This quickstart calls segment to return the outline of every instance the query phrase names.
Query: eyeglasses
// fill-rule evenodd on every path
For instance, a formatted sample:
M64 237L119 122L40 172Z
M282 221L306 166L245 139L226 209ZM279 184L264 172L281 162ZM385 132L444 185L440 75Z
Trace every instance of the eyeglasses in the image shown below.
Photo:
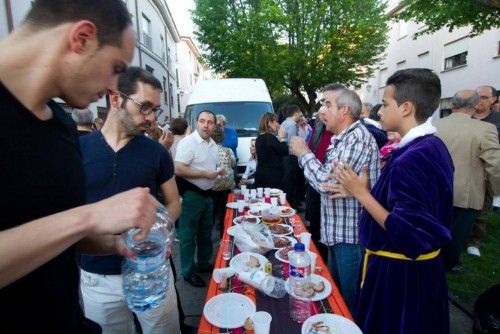
M480 99L485 100L490 98L493 96L480 96Z
M156 113L156 115L162 114L163 110L161 107L154 107L150 104L144 104L139 102L127 95L121 92L119 92L121 95L128 99L132 101L139 106L140 106L140 110L139 111L142 115L146 116L152 113Z

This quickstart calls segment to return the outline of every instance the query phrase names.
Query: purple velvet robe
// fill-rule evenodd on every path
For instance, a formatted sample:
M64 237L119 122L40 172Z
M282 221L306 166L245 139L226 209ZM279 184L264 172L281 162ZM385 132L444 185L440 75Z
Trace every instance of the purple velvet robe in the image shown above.
M380 178L372 190L372 195L390 212L385 224L385 231L364 209L360 221L360 241L364 247L373 251L382 250L403 254L411 258L440 249L451 239L449 231L452 219L453 193L453 163L447 149L442 141L434 135L427 135L415 139L402 148L395 150L382 171ZM355 317L364 334L438 334L449 333L449 318L446 277L440 253L436 258L424 261L397 260L374 255L370 256L368 266Z

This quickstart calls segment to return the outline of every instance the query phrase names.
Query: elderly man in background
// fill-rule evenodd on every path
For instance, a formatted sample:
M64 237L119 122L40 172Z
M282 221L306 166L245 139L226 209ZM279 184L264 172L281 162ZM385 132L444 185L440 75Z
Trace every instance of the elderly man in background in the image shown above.
M217 114L216 117L217 123L217 127L221 128L223 130L224 134L224 139L221 146L229 148L233 151L233 153L236 159L238 159L237 152L238 142L238 138L236 130L226 126L227 124L227 120L225 116L221 114Z
M78 135L81 136L91 133L93 130L93 118L94 118L93 114L91 110L87 108L83 109L79 109L75 108L72 111L71 115L77 126Z
M459 262L460 253L465 245L465 241L471 232L476 218L483 205L486 189L491 188L495 194L500 194L500 145L498 141L498 133L494 125L471 118L474 113L474 108L479 101L479 95L471 90L464 90L456 93L452 99L452 109L453 113L449 116L438 120L435 124L437 131L437 136L442 139L449 151L455 168L453 190L454 190L453 219L451 230L452 241L444 248L445 269L457 271L462 268Z

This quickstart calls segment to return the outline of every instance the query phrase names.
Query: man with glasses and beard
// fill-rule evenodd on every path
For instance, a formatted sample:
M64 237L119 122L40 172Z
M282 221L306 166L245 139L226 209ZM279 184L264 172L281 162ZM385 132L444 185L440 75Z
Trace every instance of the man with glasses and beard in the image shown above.
M151 194L161 201L160 194L171 218L176 221L180 213L180 201L174 175L174 165L169 153L162 145L144 136L145 132L155 125L157 112L159 114L162 85L149 71L136 67L130 67L118 78L118 92L110 94L110 108L107 119L101 130L81 138L81 147L86 178L87 201L91 203L104 199L118 193L138 186L150 188ZM110 255L108 256L82 256L80 261L81 267L81 288L85 314L90 319L100 324L104 333L135 333L132 313L127 308L122 291L121 265L123 260L122 256ZM179 318L175 293L174 278L170 270L168 288L166 298L159 307L137 314L143 333L157 333L161 331L167 333L179 332Z

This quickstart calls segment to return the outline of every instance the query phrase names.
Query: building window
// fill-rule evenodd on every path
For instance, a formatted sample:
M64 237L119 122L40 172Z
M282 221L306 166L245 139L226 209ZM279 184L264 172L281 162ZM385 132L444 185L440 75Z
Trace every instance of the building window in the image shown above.
M142 30L143 42L146 47L147 48L152 51L152 46L151 27L151 22L143 13L142 20Z
M161 58L164 62L166 59L166 52L165 43L163 35L160 35L161 49Z
M404 60L397 63L397 68L398 70L403 69L406 67L406 61Z
M426 52L419 55L418 56L418 67L421 68L430 68L430 56L429 52Z
M379 77L379 87L383 87L386 86L386 82L388 78L388 69L386 68L384 68L380 70Z
M404 21L398 21L398 39L400 39L408 35L408 23Z
M173 90L173 86L172 83L169 83L169 91L170 101L170 105L173 106L174 104Z
M147 65L145 65L146 70L150 72L151 73L155 72L154 71L154 68L151 67Z
M444 46L444 70L446 70L465 65L467 64L468 42L468 38L462 38L462 39L449 43Z

